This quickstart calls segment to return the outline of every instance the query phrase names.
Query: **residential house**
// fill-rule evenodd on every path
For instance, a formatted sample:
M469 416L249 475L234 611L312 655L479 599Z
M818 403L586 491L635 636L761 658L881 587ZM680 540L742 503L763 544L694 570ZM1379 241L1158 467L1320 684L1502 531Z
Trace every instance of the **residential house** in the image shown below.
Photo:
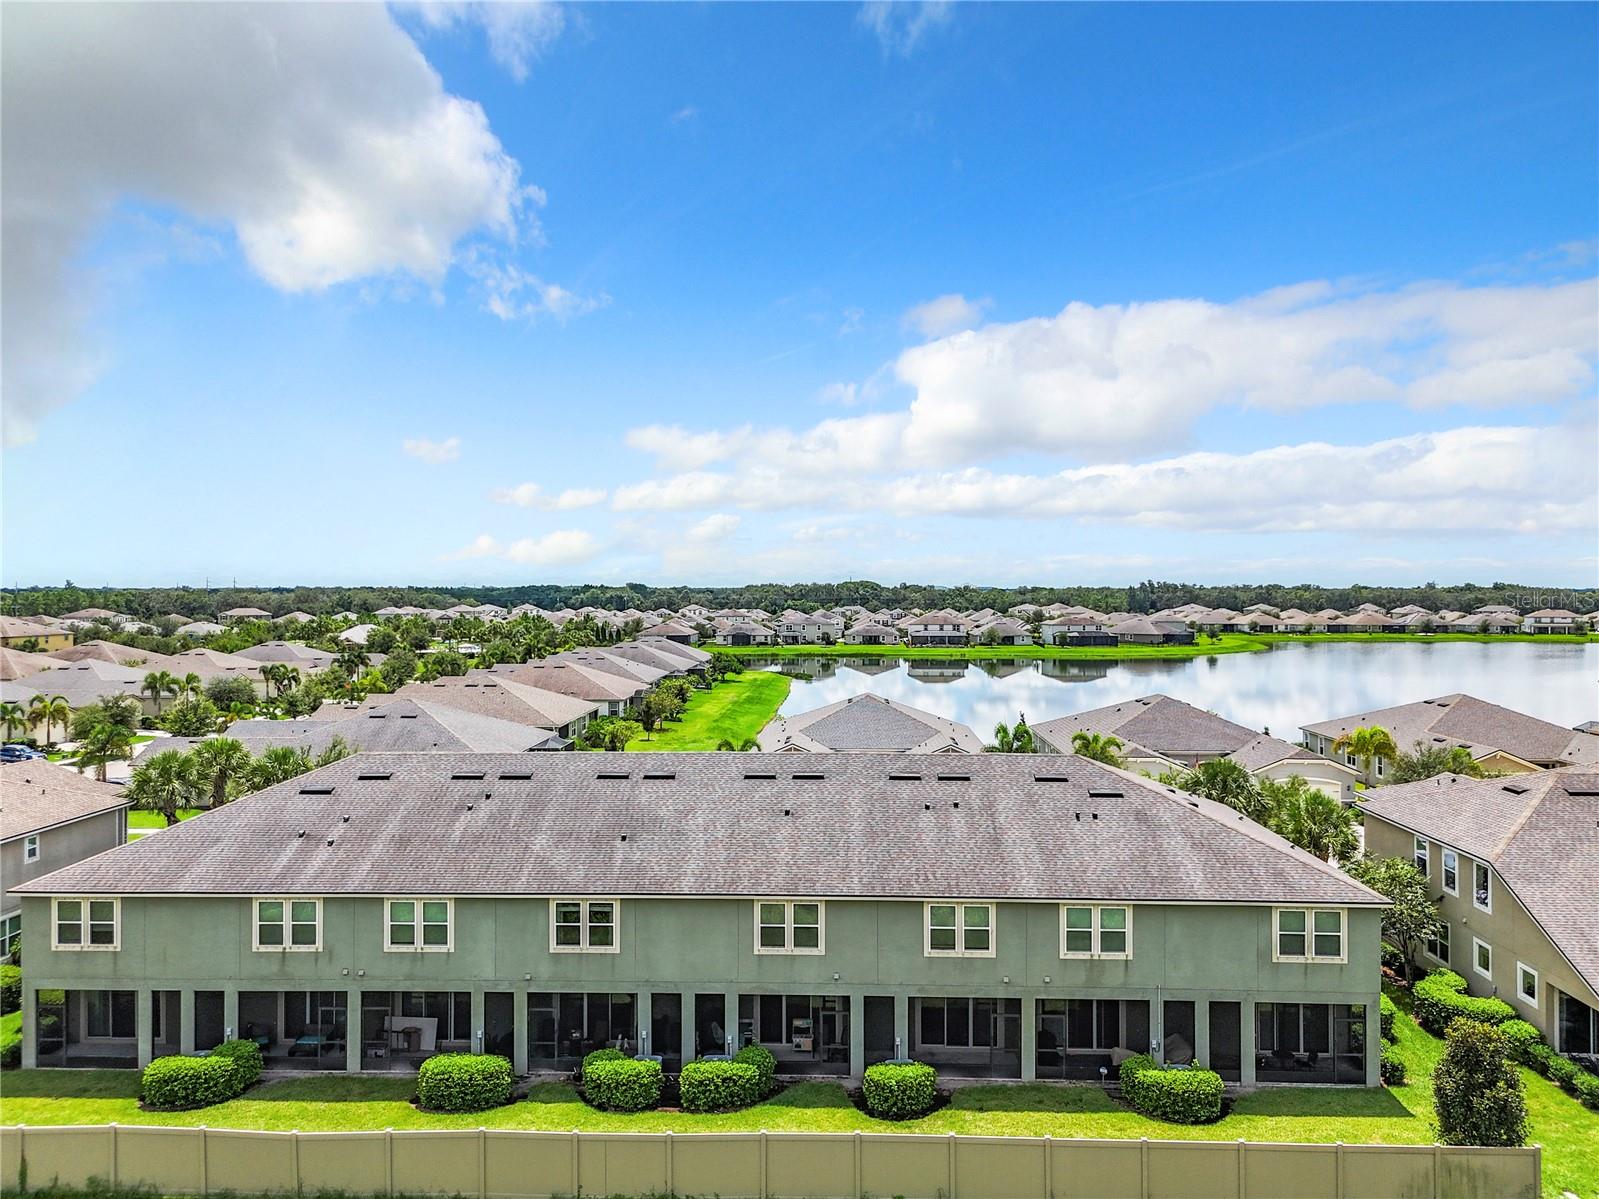
M254 620L272 620L271 612L256 607L242 606L223 611L220 615L224 622L232 622Z
M670 675L702 675L706 672L709 654L693 657L674 652L692 648L679 642L660 640L642 640L634 642L619 643L606 647L606 652L611 658L630 661L654 668Z
M361 623L342 630L336 634L335 639L342 644L362 647L366 645L368 637L378 626L372 623Z
M42 654L0 647L0 681L14 681L59 664L59 659Z
M1562 609L1544 608L1532 612L1523 617L1522 630L1534 634L1573 634L1585 631L1581 619L1576 613Z
M899 631L887 625L871 620L863 620L849 628L840 639L846 644L859 645L898 645L902 639Z
M61 650L53 651L49 656L57 662L76 662L95 660L123 666L142 667L147 671L173 670L174 657L118 643L101 640L91 640Z
M1010 618L998 617L973 630L972 637L974 643L985 645L994 645L1025 646L1034 644L1034 638L1030 629L1026 624Z
M580 662L550 660L517 665L504 665L474 673L482 676L501 677L596 704L601 715L623 716L641 701L650 684L633 675L623 675Z
M778 619L774 626L774 631L777 641L784 644L815 644L832 643L842 636L843 628L841 619L788 611Z
M697 643L698 635L692 627L676 621L665 621L648 625L640 632L639 637L653 637L689 645Z
M1449 623L1449 630L1459 632L1493 634L1510 634L1522 632L1522 622L1520 617L1514 613L1492 612L1474 614L1457 618Z
M772 630L754 621L745 620L731 622L723 626L718 626L714 639L717 644L727 646L748 646L769 645L774 642L775 636Z
M657 1054L670 1072L688 1058L758 1042L776 1053L780 1074L859 1077L868 1062L913 1056L951 1077L1095 1079L1138 1050L1177 1064L1200 1060L1237 1086L1266 1082L1378 1084L1380 896L1223 806L1082 759L973 753L954 771L913 770L906 754L836 754L824 760L710 753L550 754L430 754L360 754L20 887L30 954L23 985L23 1066L144 1062L159 1052L196 1052L238 1033L263 1041L270 1069L404 1070L435 1049L504 1052L517 1072L568 1072L596 1047Z
M30 761L0 764L0 959L11 954L21 930L21 899L9 893L9 889L126 842L128 800L121 788L37 759Z
M201 620L182 625L174 630L175 635L202 638L218 635L226 630L224 626L214 622Z
M961 754L983 753L985 743L964 724L871 693L863 693L811 711L775 718L760 732L760 750L767 752L881 752Z
M1116 638L1117 644L1193 644L1196 635L1179 621L1157 621L1141 617L1133 617L1111 625L1107 631Z
M205 683L219 677L244 678L260 691L264 685L259 669L267 663L252 658L203 647L199 647L172 655L171 673L180 678L189 673L197 674Z
M1306 724L1302 728L1305 744L1324 756L1338 756L1334 743L1357 728L1378 726L1386 730L1399 750L1409 754L1417 744L1427 747L1465 747L1485 772L1510 774L1561 766L1599 766L1599 738L1567 728L1467 695L1457 693L1398 706ZM1362 771L1363 781L1380 786L1392 764L1379 755L1369 764L1344 751L1344 763Z
M29 652L52 652L68 648L73 644L74 636L70 630L0 614L0 647L13 648L24 646L30 647Z
M95 703L108 695L129 695L139 702L142 715L156 715L157 700L142 691L145 672L142 668L126 667L90 658L82 662L64 663L33 673L22 680L0 683L0 699L20 703L25 707L34 694L61 695L74 710Z
M910 646L963 646L968 643L970 627L964 618L947 609L922 614L908 620L904 625Z
M275 663L288 665L300 670L303 676L329 668L335 664L338 655L297 642L278 641L269 641L238 651L235 656L253 661L262 666Z
M311 623L315 621L316 617L303 611L295 610L278 619L284 622L299 624Z
M1448 967L1465 978L1471 994L1500 996L1563 1053L1588 1056L1599 1054L1599 771L1575 768L1510 779L1474 779L1452 774L1372 791L1363 805L1368 853L1411 860L1426 874L1437 898L1446 928L1422 950L1423 965Z
M473 671L464 676L446 676L427 682L409 682L394 693L369 695L366 701L367 706L404 699L431 705L447 706L535 729L549 730L566 740L575 740L581 735L590 719L601 711L601 704L520 682L484 671ZM323 704L318 716L337 705Z

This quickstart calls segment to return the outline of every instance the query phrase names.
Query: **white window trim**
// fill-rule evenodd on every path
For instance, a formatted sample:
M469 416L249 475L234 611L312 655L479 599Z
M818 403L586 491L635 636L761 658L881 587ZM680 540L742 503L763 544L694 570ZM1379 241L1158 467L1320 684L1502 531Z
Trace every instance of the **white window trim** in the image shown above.
M120 897L106 896L63 896L52 899L51 915L51 947L53 951L70 952L84 951L93 952L112 952L120 950ZM76 902L82 904L82 924L84 943L76 944L63 944L58 941L59 926L60 922L58 914L59 905L64 902ZM89 903L96 902L109 902L113 904L113 941L109 944L88 944L91 923Z
M585 899L569 897L552 897L549 902L550 953L620 953L620 924L621 904L619 900L601 897ZM580 927L581 943L577 945L558 945L556 941L557 931L556 915L558 904L579 904L581 908L581 920ZM610 904L612 912L612 946L593 946L589 944L590 924L589 912L590 904Z
M1541 1011L1541 980L1538 970L1520 961L1516 961L1515 989L1515 996L1520 1002L1536 1011ZM1531 975L1534 983L1534 995L1529 998L1523 993L1521 985L1523 971Z
M1473 859L1472 890L1472 901L1475 908L1491 915L1492 911L1493 888L1492 883L1493 872L1489 864ZM1487 900L1486 904L1478 902L1475 883L1476 875L1476 870L1479 866L1485 871Z
M23 853L23 860L25 864L38 861L40 857L40 834L29 834L24 838Z
M1440 882L1444 892L1449 895L1459 897L1460 856L1456 850L1444 848L1440 854ZM1455 886L1451 888L1447 882L1452 869L1455 879ZM1451 869L1450 862L1451 856L1454 860L1454 864Z
M1432 859L1430 849L1430 843L1426 838L1415 837L1413 841L1412 864L1417 866L1422 875L1430 880Z
M826 904L822 900L767 897L753 901L752 907L754 952L758 955L819 956L826 953ZM794 947L794 930L793 909L796 904L814 904L818 909L818 947ZM784 906L785 947L764 947L761 943L761 908L762 904L780 904Z
M382 916L384 934L384 952L399 953L452 952L454 947L454 921L453 898L437 896L409 896L398 895L385 897L383 901ZM416 905L414 924L417 940L415 945L395 945L390 941L391 932L390 905L396 902L409 902ZM444 945L425 945L421 943L423 932L422 907L423 902L432 903L442 902L446 904L446 920L447 940Z
M1450 966L1450 958L1434 954L1428 947L1427 939L1422 941L1422 952L1428 957L1446 966ZM1440 928L1445 934L1444 940L1448 944L1451 957L1453 952L1452 935L1448 921L1443 921ZM1431 939L1436 943L1438 938Z
M1493 977L1492 973L1493 961L1493 948L1491 944L1473 936L1472 968L1475 973L1491 981ZM1483 970L1480 964L1479 949L1487 949L1489 956L1489 970Z
M1060 907L1060 956L1064 959L1083 959L1128 960L1132 955L1132 934L1133 912L1131 904L1103 904L1062 903ZM1120 909L1126 913L1126 950L1122 952L1104 952L1101 947L1101 912L1103 908ZM1088 907L1092 913L1090 931L1093 948L1090 952L1071 951L1067 950L1067 909Z
M930 901L924 904L924 957L995 957L997 949L997 905L993 903L949 900L939 901ZM931 908L936 907L953 906L956 910L956 948L948 950L931 947ZM988 938L989 945L987 950L969 950L964 948L966 927L964 917L965 908L985 908L989 911Z
M1271 939L1273 963L1345 964L1348 959L1349 927L1347 909L1339 907L1289 905L1272 909ZM1280 914L1285 911L1300 911L1305 913L1306 923L1304 932L1306 953L1302 955L1284 955L1280 953ZM1340 952L1337 957L1316 955L1314 921L1317 912L1337 912L1340 920L1339 942Z
M251 900L252 951L264 953L291 952L318 952L322 951L323 927L323 905L321 897L303 896L255 896ZM265 902L275 902L283 904L283 927L284 945L262 945L259 940L261 921L259 917L259 904ZM316 939L312 945L293 945L288 943L292 938L292 909L290 905L296 902L301 903L310 902L315 905L315 919Z

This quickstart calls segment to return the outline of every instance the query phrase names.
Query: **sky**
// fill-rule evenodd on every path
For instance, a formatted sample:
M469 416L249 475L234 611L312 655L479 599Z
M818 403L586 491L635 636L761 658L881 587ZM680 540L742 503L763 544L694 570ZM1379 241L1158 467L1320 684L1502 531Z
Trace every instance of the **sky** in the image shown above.
M783 4L55 5L7 2L0 10L0 287L5 585L724 583L862 578L954 584L1122 584L1138 580L1594 585L1599 579L1599 9L1591 5L1178 5Z

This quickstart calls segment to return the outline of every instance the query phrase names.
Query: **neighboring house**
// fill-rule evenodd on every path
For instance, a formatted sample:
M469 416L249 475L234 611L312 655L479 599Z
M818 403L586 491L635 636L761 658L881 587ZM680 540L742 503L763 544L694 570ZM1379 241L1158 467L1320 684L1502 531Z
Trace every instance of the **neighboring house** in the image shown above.
M1107 628L1102 618L1090 615L1065 615L1042 622L1040 626L1041 641L1047 645L1069 644L1072 638L1087 634L1101 634Z
M1487 773L1519 773L1560 766L1599 766L1599 737L1567 728L1467 695L1457 693L1403 705L1304 725L1305 744L1324 756L1338 756L1333 747L1339 738L1357 728L1378 726L1387 730L1400 752L1410 753L1418 742L1427 747L1465 747ZM1379 786L1393 764L1379 755L1370 764L1343 752L1344 763L1361 771L1364 782Z
M620 643L606 647L606 653L613 659L630 661L654 668L673 675L705 674L709 654L698 657L684 655L680 651L691 648L682 643L668 640L653 640L645 642Z
M1567 610L1555 609L1540 609L1526 615L1521 623L1523 631L1535 634L1574 634L1584 631L1582 620L1576 613Z
M394 693L368 695L367 706L404 699L451 707L537 729L546 729L565 739L574 740L584 731L590 718L601 712L601 704L548 690L482 671L474 671L465 676L442 677L429 682L409 682ZM329 711L326 703L318 714Z
M61 650L52 652L49 656L58 662L76 662L95 660L123 666L140 667L148 672L174 669L175 657L103 640L92 640Z
M866 620L858 623L848 629L841 639L845 644L858 645L898 645L902 639L899 631L887 625L871 620Z
M597 670L640 682L648 688L668 675L677 673L674 669L614 654L607 650L595 648L587 648L561 652L545 659L545 663L561 663L587 666Z
M12 681L23 678L48 668L59 665L59 659L38 653L34 653L8 648L0 648L0 681Z
M244 656L202 647L184 651L172 656L171 673L181 679L186 673L195 673L205 682L218 677L243 677L259 690L265 687L259 670L266 663Z
M867 1063L905 1055L934 1064L947 1077L1095 1079L1138 1050L1175 1063L1200 1060L1237 1085L1276 1081L1377 1085L1380 896L1226 808L1081 759L975 753L954 773L910 770L906 754L837 754L824 759L699 753L505 755L360 754L21 887L29 963L23 982L23 1066L147 1061L157 1053L206 1050L232 1031L264 1040L269 1066L347 1070L407 1068L434 1048L504 1052L517 1072L570 1072L592 1048L657 1053L671 1072L687 1058L756 1042L771 1048L783 1075L860 1076ZM428 1019L428 1043L393 1046L390 1018Z
M350 627L339 632L336 636L336 640L344 644L364 647L369 636L378 626L371 623L362 623Z
M1195 639L1195 634L1179 621L1157 621L1141 617L1135 617L1115 623L1108 631L1114 635L1119 644L1192 644Z
M226 631L223 625L213 622L202 620L184 624L174 630L175 635L200 638L214 636Z
M226 622L253 620L268 620L272 619L270 612L254 607L243 606L230 609L220 613L221 618Z
M68 629L41 624L11 616L0 616L0 647L31 646L31 652L53 652L73 646L74 634Z
M295 642L269 641L237 651L235 656L253 661L260 665L279 663L292 666L300 670L303 676L331 667L337 660L337 654Z
M699 636L691 626L674 621L667 621L662 623L652 624L640 631L639 637L653 637L688 645L696 644Z
M27 676L24 680L0 684L0 699L27 704L34 694L62 695L74 710L92 704L109 695L126 695L138 700L143 715L156 715L156 701L141 690L146 672L143 668L121 666L95 659L72 663L60 663ZM163 695L161 702L163 706L170 700Z
M989 622L973 633L974 642L985 645L1031 645L1035 642L1030 628L1022 622L1007 618L999 618Z
M312 615L298 610L294 610L278 619L284 622L290 622L298 624L302 624L314 622L317 618Z
M126 842L126 813L130 804L119 786L103 783L69 769L37 760L0 764L0 959L10 954L21 929L20 899L8 893L11 888Z
M772 630L754 621L735 621L723 626L719 627L714 639L717 644L729 646L771 645L774 641L774 634Z
M922 614L904 622L908 643L913 646L965 646L969 639L969 625L964 618L949 610L941 610Z
M786 644L821 644L837 640L843 631L841 621L800 613L786 613L775 623L773 631L778 642Z
M984 752L984 742L964 724L867 692L811 711L773 719L758 736L762 752L879 752L969 754Z
M1448 967L1465 978L1472 995L1497 995L1510 1003L1520 1017L1536 1025L1561 1053L1599 1055L1599 772L1569 769L1512 779L1473 779L1451 774L1371 791L1363 805L1368 853L1411 860L1427 875L1448 928L1422 951L1423 965Z
M518 665L504 665L474 673L484 677L501 677L596 704L600 715L623 716L639 702L651 685L636 677L620 675L611 670L601 670L583 663L550 660Z

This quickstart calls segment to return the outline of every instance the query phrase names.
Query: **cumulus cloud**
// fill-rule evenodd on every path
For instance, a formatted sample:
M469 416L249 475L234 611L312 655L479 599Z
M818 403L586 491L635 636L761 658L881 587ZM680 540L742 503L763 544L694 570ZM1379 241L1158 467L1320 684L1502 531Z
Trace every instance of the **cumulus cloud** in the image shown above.
M902 325L926 338L940 337L972 328L981 323L984 312L993 305L990 298L970 300L957 292L940 296L912 307L903 314Z
M593 312L608 305L611 298L607 295L583 296L557 284L546 280L497 254L473 251L462 259L463 270L477 283L482 294L484 309L504 321L532 321L547 317L561 322Z
M913 53L927 34L949 23L953 17L952 0L868 0L858 12L857 21L874 34L885 52L907 57Z
M425 3L406 5L406 9L417 13L426 27L433 30L449 30L465 27L482 27L491 57L517 81L525 80L532 66L560 36L567 24L566 12L562 6L549 0L498 0L492 3L469 2L465 0L429 0Z
M735 514L714 513L699 521L688 529L686 535L690 540L701 543L712 543L724 540L735 532L741 523L741 517Z
M496 503L521 507L548 510L571 510L594 506L604 501L607 496L606 490L589 488L570 488L553 495L546 494L538 483L526 482L513 487L493 489L491 499Z
M505 545L489 534L481 534L466 546L447 557L453 559L498 558L521 564L544 566L572 565L590 560L598 554L599 546L592 534L583 530L557 530L535 538L522 538Z
M498 556L501 552L501 548L497 540L489 534L481 534L465 547L446 556L446 560L462 560Z
M7 441L31 441L40 417L88 387L103 364L82 333L97 300L91 280L72 269L74 260L115 204L127 198L174 209L205 225L231 228L250 268L270 286L289 293L314 291L364 277L410 276L436 286L452 263L457 242L477 232L509 245L518 239L532 196L478 104L450 94L412 41L381 5L137 5L91 3L8 7L0 75L3 79L3 290L8 297L3 346ZM545 296L544 305L559 309L565 299Z
M459 460L461 441L459 437L450 437L442 441L436 441L426 438L416 438L404 440L402 450L406 454L431 464L439 464Z

